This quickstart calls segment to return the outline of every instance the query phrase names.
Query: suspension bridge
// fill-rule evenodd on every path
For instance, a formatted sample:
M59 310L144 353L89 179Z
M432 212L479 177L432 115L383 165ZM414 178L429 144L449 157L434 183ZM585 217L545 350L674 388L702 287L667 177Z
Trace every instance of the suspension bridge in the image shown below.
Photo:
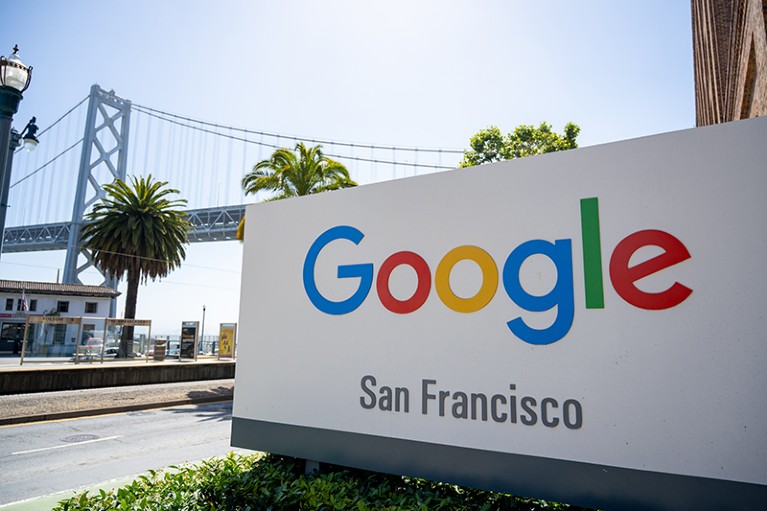
M241 179L257 161L268 158L275 148L293 148L297 142L322 146L324 154L343 163L360 185L456 168L463 150L391 146L310 138L221 125L136 104L94 84L88 95L38 134L40 148L34 152L16 151L13 158L13 170L2 249L4 253L52 250L66 250L63 283L81 283L79 275L93 266L89 252L81 245L80 231L92 206L106 195L101 185L133 175L152 175L180 191L188 206L187 215L193 226L189 242L207 242L233 240L247 203L258 202L268 196L260 193L246 198L240 185ZM115 284L105 277L105 283Z

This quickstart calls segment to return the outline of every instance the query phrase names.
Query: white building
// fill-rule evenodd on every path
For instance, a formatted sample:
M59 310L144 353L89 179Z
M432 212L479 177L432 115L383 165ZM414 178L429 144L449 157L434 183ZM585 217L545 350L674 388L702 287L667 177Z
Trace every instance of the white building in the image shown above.
M117 297L120 293L110 288L102 286L4 280L0 280L0 354L18 353L23 339L24 327L27 315L57 315L67 317L83 317L83 332L95 331L97 322L103 325L103 318L109 315L110 303L113 298ZM67 338L66 328L54 329L52 342L60 347L62 352L73 350L76 340ZM88 323L87 318L94 318L93 323Z

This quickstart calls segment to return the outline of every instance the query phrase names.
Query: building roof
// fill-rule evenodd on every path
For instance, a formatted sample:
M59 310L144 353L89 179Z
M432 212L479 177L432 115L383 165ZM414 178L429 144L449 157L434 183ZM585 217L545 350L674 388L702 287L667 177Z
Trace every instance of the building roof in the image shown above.
M0 280L0 292L11 293L21 293L22 291L31 296L37 294L71 296L82 296L106 298L112 298L120 295L122 293L105 286L101 286L74 284L66 284L26 281Z

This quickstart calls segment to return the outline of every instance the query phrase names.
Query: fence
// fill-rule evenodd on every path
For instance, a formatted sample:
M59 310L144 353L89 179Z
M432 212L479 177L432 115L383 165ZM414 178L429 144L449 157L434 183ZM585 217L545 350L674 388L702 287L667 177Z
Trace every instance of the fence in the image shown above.
M181 336L151 336L151 320L31 315L25 320L19 365L32 363L71 362L77 364L84 362L139 361L147 362L179 359L234 359L231 337L225 345L225 353L219 353L219 335L206 335L200 339L195 336L192 342L183 343Z

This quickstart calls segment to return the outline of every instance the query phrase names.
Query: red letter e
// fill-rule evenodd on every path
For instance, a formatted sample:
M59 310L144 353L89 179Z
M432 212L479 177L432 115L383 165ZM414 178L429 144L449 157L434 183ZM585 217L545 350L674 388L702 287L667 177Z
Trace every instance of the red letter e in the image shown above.
M692 257L682 242L672 235L660 230L645 230L634 233L622 240L615 249L610 261L610 276L615 290L625 301L639 308L650 310L659 310L671 308L683 302L693 291L689 288L676 282L667 290L657 293L649 293L642 291L635 286L635 282L645 277L688 259ZM664 253L629 268L629 262L632 256L636 251L645 246L657 246L663 249Z

